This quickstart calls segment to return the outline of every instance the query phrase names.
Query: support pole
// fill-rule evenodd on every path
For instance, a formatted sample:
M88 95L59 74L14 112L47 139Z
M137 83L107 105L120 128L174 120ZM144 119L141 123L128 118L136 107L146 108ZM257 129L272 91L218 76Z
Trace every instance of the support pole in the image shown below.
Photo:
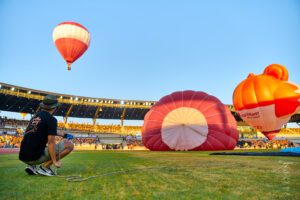
M64 127L66 128L67 123L68 119L69 116L72 110L73 106L73 105L72 103L66 114L63 118L64 120Z
M101 107L97 107L96 111L92 120L93 120L93 125L95 133L96 131L96 122L99 116L99 114L102 110L102 108Z
M121 126L123 127L124 120L126 112L126 108L124 108L120 118L121 122Z

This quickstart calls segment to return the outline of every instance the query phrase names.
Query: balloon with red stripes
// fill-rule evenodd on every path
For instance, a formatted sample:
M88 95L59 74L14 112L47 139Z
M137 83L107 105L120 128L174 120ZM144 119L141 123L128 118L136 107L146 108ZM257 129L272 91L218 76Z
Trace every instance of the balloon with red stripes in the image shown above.
M58 50L64 59L67 63L68 67L68 70L71 70L71 64L76 61L79 57L83 55L88 48L90 43L90 33L85 27L78 23L74 22L64 22L59 24L54 28L53 33L53 40Z
M142 139L144 144L148 149L160 151L177 150L231 150L236 146L238 139L238 135L237 124L233 116L227 106L223 104L220 100L213 96L203 92L192 91L183 91L175 92L160 99L149 111L144 118L144 123L142 129Z

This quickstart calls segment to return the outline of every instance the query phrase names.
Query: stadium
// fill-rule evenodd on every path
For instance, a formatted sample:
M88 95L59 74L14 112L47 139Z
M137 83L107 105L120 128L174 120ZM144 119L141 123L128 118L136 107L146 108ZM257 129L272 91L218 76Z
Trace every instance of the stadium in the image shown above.
M66 130L74 135L77 140L74 144L81 143L74 148L79 149L91 150L107 148L123 149L132 149L141 150L145 149L141 141L141 126L124 126L124 120L143 120L145 115L155 103L154 101L125 100L101 98L76 96L67 94L60 94L21 87L4 83L0 83L0 98L1 102L0 106L0 110L5 111L27 114L31 115L39 111L39 103L46 95L51 94L57 96L61 105L54 115L62 117L63 121L59 121L58 128ZM283 128L274 140L269 144L264 140L264 136L257 130L253 128L243 121L235 111L233 105L227 105L238 124L239 136L240 140L238 144L240 148L283 148L289 146L293 143L300 143L300 128ZM1 134L6 133L9 135L22 135L29 121L24 120L6 119L2 119ZM120 120L119 124L113 125L102 125L96 122L97 119L109 119ZM68 123L69 117L90 119L90 123ZM300 124L300 113L291 116L289 123ZM8 141L1 141L2 147L19 147L19 143L10 144Z
M40 184L50 184L50 190L46 198L59 198L68 199L78 195L82 198L98 199L99 195L104 195L105 199L152 198L161 198L165 199L174 198L179 195L181 199L193 199L202 196L199 192L207 190L198 190L197 187L205 187L199 179L203 173L212 178L206 180L208 184L217 185L217 190L208 189L214 192L205 194L203 198L214 198L224 195L224 192L217 192L222 188L233 185L226 190L228 197L249 198L249 194L233 193L231 187L239 187L241 191L249 191L240 186L240 181L227 180L217 173L238 173L234 177L241 180L253 190L264 192L266 199L286 196L286 193L276 192L271 191L266 193L269 186L275 187L282 192L281 184L276 183L282 180L280 173L284 173L286 177L295 176L292 182L297 187L298 166L299 162L293 158L288 158L283 161L268 157L256 158L251 158L251 162L245 157L236 158L214 157L214 163L209 164L208 151L199 154L179 152L169 153L151 153L143 144L141 137L141 126L124 126L124 120L143 120L144 116L156 102L152 101L125 100L89 97L85 97L66 94L60 94L21 87L0 82L0 110L5 111L31 115L39 111L39 103L46 95L51 94L57 96L61 105L55 114L63 119L58 124L59 129L63 129L74 135L75 151L70 159L63 160L66 167L59 171L63 176L57 176L63 179L61 187L68 191L72 190L69 182L81 183L77 185L71 185L81 192L77 193L67 192L61 197L55 189L55 181L51 183L47 180L39 180ZM258 131L245 123L235 111L232 105L227 106L238 123L239 139L235 151L266 152L276 152L281 149L295 146L300 140L300 128L283 128L274 140L269 141ZM29 121L1 117L0 132L1 140L0 145L3 159L12 159L18 151L24 132ZM68 165L84 166L84 162L89 162L89 167L101 166L101 171L86 170L81 171L73 166ZM112 119L119 120L119 124L111 125L101 125L96 119ZM91 123L78 123L68 122L71 117L88 119ZM295 124L300 124L300 113L292 116L289 122ZM173 181L184 181L178 185L177 192L164 187L171 187ZM288 186L291 182L284 182L288 190L289 194L296 195L298 190ZM262 178L270 183L266 185L249 184L249 181L262 181ZM16 161L9 161L8 166L16 165L18 169L24 166ZM29 199L33 196L40 196L35 191L31 191L24 199ZM12 193L17 199L24 195L23 192ZM12 194L3 192L5 199L12 199ZM21 176L12 182L21 181L30 184ZM236 172L241 169L246 170L247 174ZM160 188L155 187L157 181L160 182ZM149 189L144 183L151 184ZM157 174L164 179L159 180ZM182 190L182 186L190 188ZM11 176L16 172L11 170ZM120 190L127 190L120 194ZM154 194L153 191L162 191ZM197 169L190 171L191 167ZM74 173L78 175L73 179ZM177 164L180 160L183 164ZM217 165L223 165L219 169ZM4 160L0 161L4 164Z

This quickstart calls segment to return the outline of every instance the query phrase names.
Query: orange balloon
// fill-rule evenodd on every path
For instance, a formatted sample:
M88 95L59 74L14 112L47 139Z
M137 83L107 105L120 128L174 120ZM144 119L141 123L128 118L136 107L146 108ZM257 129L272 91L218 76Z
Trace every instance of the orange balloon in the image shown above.
M236 87L233 94L233 104L236 110L243 120L261 132L269 139L273 139L280 130L284 124L288 122L291 116L300 110L300 89L299 85L288 82L288 71L284 66L277 64L273 64L266 67L263 74L257 75L251 74Z
M271 75L272 76L280 80L287 81L288 79L288 73L287 69L283 66L278 64L272 64L268 66L265 69L263 74Z

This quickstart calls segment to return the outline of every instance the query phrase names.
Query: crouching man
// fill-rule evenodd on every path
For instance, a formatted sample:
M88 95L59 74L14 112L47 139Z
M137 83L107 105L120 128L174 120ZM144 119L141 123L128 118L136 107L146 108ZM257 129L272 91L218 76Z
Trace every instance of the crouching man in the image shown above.
M41 111L37 112L31 119L25 132L21 145L19 155L19 159L28 165L25 170L28 174L33 175L39 174L49 176L54 176L55 174L50 167L52 164L57 168L61 167L60 159L66 156L72 151L74 147L73 143L69 140L63 139L60 143L56 144L55 141L55 136L65 137L70 135L57 131L57 119L53 115L59 105L56 97L52 95L47 95L41 103L40 102ZM38 168L37 165L41 165Z

